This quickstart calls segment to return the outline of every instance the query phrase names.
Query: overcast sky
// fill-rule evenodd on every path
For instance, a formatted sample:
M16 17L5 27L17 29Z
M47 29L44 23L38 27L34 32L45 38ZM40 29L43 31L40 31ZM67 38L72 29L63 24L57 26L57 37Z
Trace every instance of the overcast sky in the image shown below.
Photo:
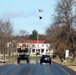
M0 0L0 18L10 18L11 21L14 27L14 32L17 33L18 33L18 32L20 29L25 30L30 33L34 30L34 29L38 31L38 33L43 34L44 34L46 29L52 22L52 18L55 12L54 11L55 6L56 4L56 0ZM39 16L42 16L43 17L41 21L39 18ZM40 12L37 10L42 9L43 11L44 12Z

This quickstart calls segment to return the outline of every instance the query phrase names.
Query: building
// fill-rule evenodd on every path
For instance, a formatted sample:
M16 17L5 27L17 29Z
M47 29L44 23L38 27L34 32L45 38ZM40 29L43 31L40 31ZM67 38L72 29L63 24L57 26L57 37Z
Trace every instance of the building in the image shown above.
M30 55L34 55L39 54L40 55L45 54L49 54L50 50L49 51L50 44L49 43L45 43L45 41L43 40L26 40L26 44L27 42L29 46L28 46L30 51Z
M17 43L17 48L22 48L20 47L24 48L22 47L28 47L30 54L31 55L37 55L50 54L50 49L49 51L50 44L49 43L45 43L45 41L43 40L26 40L25 43Z

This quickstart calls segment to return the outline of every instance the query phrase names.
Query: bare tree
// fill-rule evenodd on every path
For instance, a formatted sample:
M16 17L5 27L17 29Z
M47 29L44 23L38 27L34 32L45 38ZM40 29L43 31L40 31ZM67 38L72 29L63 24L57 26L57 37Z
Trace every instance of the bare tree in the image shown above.
M27 31L25 30L20 29L22 30L19 31L19 35L25 36L27 33Z
M8 20L2 20L4 19L0 20L0 51L3 55L4 53L4 59L5 57L5 53L7 53L7 43L10 42L13 30L13 28L11 22Z
M74 57L76 50L76 44L75 46L76 40L75 41L76 37L76 34L75 36L76 32L76 31L73 26L74 25L75 17L76 19L75 14L75 12L74 7L75 9L76 0L58 0L55 11L56 12L54 21L53 26L48 27L47 31L46 32L48 38L48 42L50 39L50 43L54 44L56 50L59 50L56 52L60 52L61 55L64 55L65 50L68 49L70 50L70 54L74 56L72 57Z
M29 39L29 35L28 37L29 33L25 30L21 30L23 29L19 30L19 33L15 36L13 37L15 38L17 42L25 42L26 38Z

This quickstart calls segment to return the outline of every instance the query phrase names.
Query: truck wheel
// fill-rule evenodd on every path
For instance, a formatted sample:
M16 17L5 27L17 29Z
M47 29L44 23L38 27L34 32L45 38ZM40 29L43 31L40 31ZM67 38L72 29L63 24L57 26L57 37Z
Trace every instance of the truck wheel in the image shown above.
M48 63L51 65L51 62Z
M42 62L40 60L40 64L42 64Z
M27 59L27 63L29 63L29 59Z
M20 62L20 60L18 58L17 61L18 65Z

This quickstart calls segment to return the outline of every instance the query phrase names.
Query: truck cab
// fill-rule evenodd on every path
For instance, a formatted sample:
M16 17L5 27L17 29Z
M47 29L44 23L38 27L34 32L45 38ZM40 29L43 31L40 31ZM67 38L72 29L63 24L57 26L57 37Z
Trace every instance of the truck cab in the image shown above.
M20 63L20 60L26 60L28 64L29 62L29 52L28 47L24 46L20 46L22 47L17 48L17 63Z

